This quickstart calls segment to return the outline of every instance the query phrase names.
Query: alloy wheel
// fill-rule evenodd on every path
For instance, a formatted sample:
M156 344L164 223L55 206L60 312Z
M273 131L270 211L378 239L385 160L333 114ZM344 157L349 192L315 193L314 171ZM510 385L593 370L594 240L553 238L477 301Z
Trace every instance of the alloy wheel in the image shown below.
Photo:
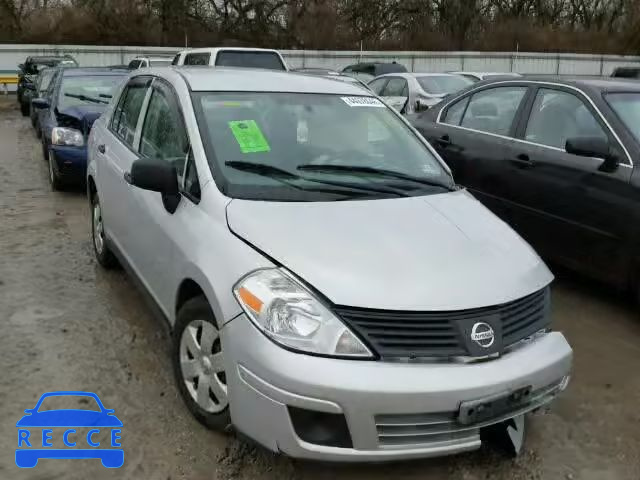
M98 202L97 198L93 206L92 218L93 218L92 224L93 226L93 236L94 246L98 254L101 255L103 251L104 247L104 230L102 218L101 213L101 209L99 201Z

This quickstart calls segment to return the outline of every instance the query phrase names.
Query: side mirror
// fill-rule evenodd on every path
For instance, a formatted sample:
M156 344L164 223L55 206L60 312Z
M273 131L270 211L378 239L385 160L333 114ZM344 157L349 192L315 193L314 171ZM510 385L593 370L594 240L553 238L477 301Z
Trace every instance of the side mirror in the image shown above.
M611 172L616 170L619 165L619 158L612 150L608 141L598 137L576 137L567 139L565 147L566 152L578 156L599 158L604 160L599 169L605 172Z
M45 109L50 107L50 104L48 100L43 98L36 98L31 101L33 107L37 109Z
M417 113L425 111L429 109L430 108L429 105L419 99L416 102L415 112Z
M159 159L153 159L143 158L133 162L130 173L126 180L132 185L142 189L161 193L165 195L179 195L179 187L176 167L169 162Z

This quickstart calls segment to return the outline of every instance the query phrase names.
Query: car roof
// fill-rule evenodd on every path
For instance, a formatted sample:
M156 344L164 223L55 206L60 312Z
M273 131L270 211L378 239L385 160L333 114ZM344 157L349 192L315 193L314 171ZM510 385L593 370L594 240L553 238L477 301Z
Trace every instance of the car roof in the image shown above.
M495 80L483 82L487 84L499 82L533 82L563 85L586 90L604 92L625 91L636 92L640 92L640 81L635 79L617 77L561 76L528 75L521 78Z
M279 54L278 50L270 49L247 47L214 47L212 48L205 48L187 49L180 52L181 54L198 53L216 53L220 51L237 51L260 52L268 52L275 53Z
M372 81L379 78L389 77L392 76L396 77L398 76L406 78L427 77L436 77L436 76L440 77L444 76L447 77L453 77L457 75L449 73L431 73L409 72L396 72L394 73L388 73L380 75L376 77Z
M68 77L92 76L107 75L126 75L130 72L125 68L97 67L82 67L80 68L62 68L63 76Z
M167 71L176 71L182 76L193 91L215 91L272 92L315 93L328 94L362 96L363 94L369 96L361 87L354 84L338 81L321 76L273 70L223 67L214 68L204 67L178 67L180 68L150 69L151 73L161 76L166 76Z
M151 60L165 60L169 61L173 60L174 56L166 55L141 55L135 57L134 60L144 59Z
M66 60L71 59L73 58L69 55L62 55L58 56L31 56L27 58L27 61L47 61Z
M448 73L460 75L472 75L481 77L488 76L509 76L518 77L523 76L519 73L515 72L507 72L485 71L453 71Z

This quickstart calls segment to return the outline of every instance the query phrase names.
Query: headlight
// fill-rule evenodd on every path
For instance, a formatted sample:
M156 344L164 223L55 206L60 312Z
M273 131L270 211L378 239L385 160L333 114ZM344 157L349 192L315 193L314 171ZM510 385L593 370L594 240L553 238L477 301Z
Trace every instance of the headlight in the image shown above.
M59 127L55 127L52 131L52 142L54 145L75 146L80 147L84 145L84 138L83 134L79 130L67 128Z
M337 317L315 298L313 294L295 280L278 269L257 270L243 278L234 288L234 294L247 315L258 328L276 342L290 348L304 352L332 356L342 356L366 358L372 357L371 352Z

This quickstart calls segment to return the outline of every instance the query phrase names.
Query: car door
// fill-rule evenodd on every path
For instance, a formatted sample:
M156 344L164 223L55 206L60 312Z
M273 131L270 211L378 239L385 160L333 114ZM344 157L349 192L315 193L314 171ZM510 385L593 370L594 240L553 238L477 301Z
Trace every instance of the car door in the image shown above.
M184 232L179 220L184 216L184 205L179 205L176 211L168 207L160 193L144 190L132 185L127 185L127 195L128 215L132 220L130 242L127 247L130 255L136 264L139 276L159 305L169 312L176 286L172 285L167 278L166 272L172 268L172 261L176 254L176 239ZM162 79L154 79L150 96L141 117L142 121L136 157L157 159L173 164L176 168L180 185L183 184L185 167L191 155L190 143L179 101L172 87Z
M436 115L435 122L423 121L436 113L428 112L417 120L416 126L439 153L452 170L456 182L466 187L480 200L497 214L508 220L510 213L509 205L503 199L508 198L511 186L506 176L504 159L507 146L512 142L510 136L514 134L517 124L517 119L524 106L528 93L528 86L520 84L503 85L475 90L447 105Z
M624 149L593 105L582 92L567 87L542 85L537 88L518 129L517 137L521 140L513 143L507 156L512 167L510 179L514 187L512 201L518 206L514 225L542 254L583 272L595 274L610 281L618 280L626 262L623 245L625 218L632 218L628 198L629 183L632 169ZM609 172L601 170L603 159L574 155L566 152L565 146L568 139L581 137L598 138L607 141L621 162L619 168Z
M135 223L130 213L129 185L125 180L125 173L130 171L131 165L137 158L136 148L141 118L140 114L149 93L152 76L139 76L131 79L124 88L117 101L103 139L96 139L94 154L98 160L97 165L99 172L96 179L98 192L104 199L101 203L102 215L107 235L120 251L130 265L137 270L136 260L131 255Z
M403 113L408 100L409 95L407 78L395 76L389 76L386 84L382 90L380 95L388 104L399 112Z

